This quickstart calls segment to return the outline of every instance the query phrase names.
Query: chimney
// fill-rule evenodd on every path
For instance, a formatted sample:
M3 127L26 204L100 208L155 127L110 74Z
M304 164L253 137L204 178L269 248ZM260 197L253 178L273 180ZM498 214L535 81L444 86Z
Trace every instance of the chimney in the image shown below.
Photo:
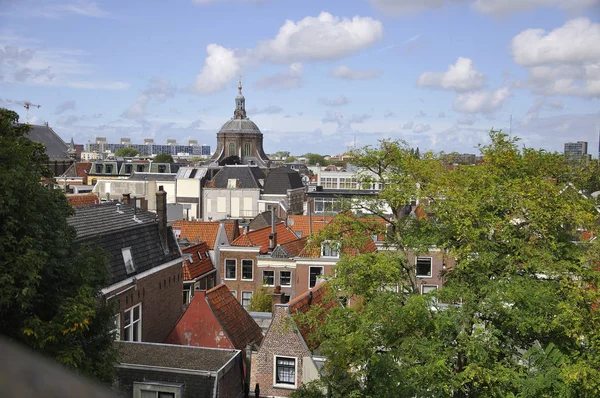
M281 286L277 285L279 286L276 286L271 296L272 298L272 314L276 313L275 312L275 305L278 304L283 304L283 298L284 294L281 291Z
M130 193L126 193L128 194L123 194L123 202L128 205L131 203L131 197Z
M272 230L270 235L269 236L269 251L270 251L274 250L277 245L277 241L275 219L275 212L273 208L271 211L271 224Z
M167 228L167 215L166 192L164 191L163 186L159 186L159 189L156 193L156 209L158 220L158 228L161 241L164 250L168 253Z

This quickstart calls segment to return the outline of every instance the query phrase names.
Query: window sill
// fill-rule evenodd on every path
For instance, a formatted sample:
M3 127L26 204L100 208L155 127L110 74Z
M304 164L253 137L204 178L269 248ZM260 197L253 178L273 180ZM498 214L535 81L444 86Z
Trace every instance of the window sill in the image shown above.
M224 278L225 281L235 281L238 279L236 278Z
M288 384L273 384L273 388L278 388L282 389L293 390L297 389L297 387L296 385Z

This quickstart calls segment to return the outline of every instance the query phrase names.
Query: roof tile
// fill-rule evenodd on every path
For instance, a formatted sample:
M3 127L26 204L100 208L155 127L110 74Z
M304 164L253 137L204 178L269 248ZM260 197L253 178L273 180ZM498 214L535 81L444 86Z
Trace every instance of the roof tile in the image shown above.
M182 252L184 256L183 273L184 277L184 281L188 281L193 280L215 269L208 253L208 246L205 241L192 245L182 249ZM192 262L187 258L186 254L191 256Z
M270 239L269 238L272 228L270 227L266 227L258 230L247 232L236 239L230 244L233 246L251 247L260 246L260 253L267 253L269 248ZM291 230L286 227L285 223L282 222L277 224L275 230L277 234L277 243L282 244L299 239Z

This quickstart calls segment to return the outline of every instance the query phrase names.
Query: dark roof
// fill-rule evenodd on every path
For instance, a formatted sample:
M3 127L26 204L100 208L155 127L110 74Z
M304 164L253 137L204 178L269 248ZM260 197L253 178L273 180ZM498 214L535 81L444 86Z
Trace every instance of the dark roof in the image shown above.
M206 292L206 299L214 314L221 326L225 331L230 339L234 347L241 349L252 343L259 344L263 337L261 328L258 325L232 294L225 284L220 284Z
M259 214L250 222L248 226L249 230L256 230L264 228L272 225L271 220L272 220L272 216L270 211L266 211ZM281 220L279 217L275 216L275 223L279 223Z
M133 172L133 174L127 180L142 181L175 181L177 173L163 173L151 172L153 173L141 172L142 173Z
M53 129L46 125L31 125L31 128L27 134L28 138L33 141L41 143L46 146L46 155L52 159L69 159L68 149L68 145L55 133Z
M132 364L190 370L209 371L216 372L231 360L239 352L235 350L204 348L202 347L175 345L152 343L115 341L115 343L120 354L119 361L122 364Z
M292 189L303 188L304 186L302 178L298 172L286 166L282 166L274 170L270 171L265 181L264 188L264 194L276 194L283 195L287 194L287 190Z
M306 245L308 239L308 235L300 239L295 240L279 245L273 250L272 255L273 258L292 258L298 256Z
M248 118L242 119L238 119L232 118L223 125L219 131L219 133L260 133L258 126Z
M228 188L228 184L229 180L233 179L237 180L236 188L263 188L259 180L265 178L264 174L260 168L256 166L238 165L233 165L231 166L225 166L214 176L212 180L206 183L206 188L219 188L224 189Z
M75 208L75 215L71 216L67 222L77 230L76 244L82 244L86 243L97 244L108 253L111 272L111 284L115 283L171 261L181 258L179 248L170 227L167 234L168 252L164 251L158 230L158 224L155 220L156 214L139 210L136 216L141 222L139 223L133 220L133 207L128 205L119 205L119 211L123 213L117 213L117 207L115 201L99 204ZM131 247L131 253L135 270L128 275L123 258L122 249Z

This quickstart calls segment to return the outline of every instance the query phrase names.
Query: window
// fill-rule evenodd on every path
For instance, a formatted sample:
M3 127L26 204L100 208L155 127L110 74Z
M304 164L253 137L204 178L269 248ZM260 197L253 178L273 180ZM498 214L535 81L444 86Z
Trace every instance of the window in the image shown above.
M231 290L232 295L237 299L237 291L235 290Z
M226 211L226 197L218 197L217 200L217 212L220 213L226 213L227 209Z
M112 173L113 165L107 164L106 167L106 174L110 174Z
M241 279L244 280L253 280L253 260L246 259L242 259L242 274Z
M291 286L291 271L280 271L280 286Z
M242 294L242 299L241 303L244 308L247 309L250 304L250 301L252 297L253 293L254 292L248 291L243 291Z
M263 277L262 275L263 284L267 286L274 286L275 275L275 271L270 270L267 270L263 271Z
M250 143L245 143L244 146L244 156L251 156L251 147Z
M275 377L274 384L277 385L288 386L292 387L296 385L296 358L275 356L274 361L275 371L274 379Z
M191 286L189 285L184 285L183 290L183 305L188 305L191 300Z
M127 274L129 274L135 271L135 266L133 262L131 250L131 246L126 248L122 248L122 254Z
M117 314L113 316L113 328L110 333L114 333L114 339L118 341L119 339L120 341L120 314Z
M103 164L96 164L96 173L101 174L103 170Z
M164 165L158 165L158 172L161 173L165 173L166 171L166 166Z
M141 341L142 332L141 315L142 308L141 303L137 305L128 309L124 313L124 341Z
M132 172L132 165L125 165L125 173L127 174L131 174Z
M432 258L430 257L417 257L416 260L416 276L419 277L431 277L432 275Z
M179 384L162 383L152 382L133 382L133 398L182 398L183 385Z
M237 179L233 178L234 179L228 179L227 188L230 189L236 189L237 187Z
M235 155L235 145L234 143L230 143L229 146L229 156L231 156Z
M143 172L144 170L144 165L137 165L136 171L139 172Z
M322 243L321 248L321 256L324 257L328 257L339 258L339 255L338 244L334 243L330 241L326 241Z
M238 262L234 259L225 259L225 279L228 280L235 280L236 278L236 262Z
M435 285L422 285L422 294L427 294L435 291L439 288Z
M319 277L319 276L323 275L323 267L321 266L310 266L309 269L309 288L311 288L315 286Z

